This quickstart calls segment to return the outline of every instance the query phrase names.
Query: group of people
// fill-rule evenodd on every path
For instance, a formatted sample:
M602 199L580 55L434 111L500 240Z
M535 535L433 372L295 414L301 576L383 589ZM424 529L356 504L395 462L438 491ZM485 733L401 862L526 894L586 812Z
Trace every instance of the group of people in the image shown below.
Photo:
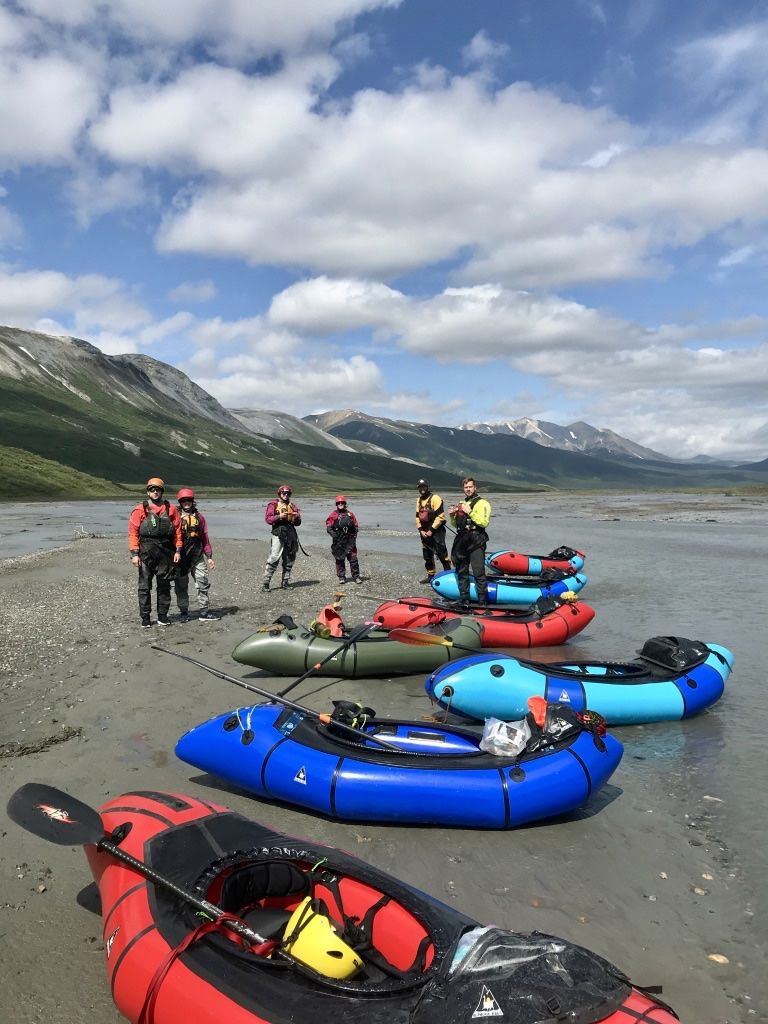
M443 500L438 494L432 492L428 481L424 479L417 481L418 495L416 502L416 525L421 541L426 577L420 581L428 584L436 573L436 558L445 570L454 567L457 576L460 608L469 609L471 576L475 578L478 604L487 604L487 580L485 566L485 556L488 539L487 529L492 512L490 503L479 495L474 478L468 477L462 481L464 498L448 508L448 514L455 535L449 558L446 541L447 521Z
M172 581L181 622L189 621L189 576L195 584L199 608L198 620L206 623L220 618L211 611L209 599L210 583L209 571L216 568L206 521L197 506L193 488L183 487L177 492L175 506L165 498L164 480L154 476L147 481L146 496L131 512L128 529L128 543L132 563L138 570L138 601L142 627L151 628L151 592L154 579L157 596L157 625L169 626ZM461 607L470 608L470 575L475 577L478 603L487 603L485 556L491 512L490 503L479 495L473 477L463 480L464 498L445 510L443 499L431 490L428 480L420 479L417 484L416 525L420 537L426 575L420 582L428 584L436 573L436 559L444 569L456 568ZM292 570L300 547L297 529L302 524L300 507L292 501L293 488L283 483L265 509L265 520L271 531L270 551L264 569L261 591L268 591L278 566L282 567L280 587L288 589ZM359 524L344 495L339 494L326 521L338 583L362 583L357 547ZM446 540L448 516L455 535L449 557Z
M270 552L265 565L261 591L269 591L271 582L278 565L282 564L281 588L289 588L291 573L300 545L296 528L301 525L301 510L292 500L292 488L286 483L278 488L277 497L268 503L265 513L265 521L271 528L271 541ZM354 513L349 509L345 495L336 495L335 507L326 520L326 529L331 538L331 551L334 558L338 583L347 583L346 563L349 563L350 577L356 583L362 583L357 548L358 521Z
M151 592L154 579L157 596L157 625L170 626L171 582L173 582L180 620L185 623L189 618L189 579L191 575L196 587L199 609L198 620L203 622L218 621L219 617L210 610L209 596L210 586L209 570L213 570L215 565L205 517L197 509L194 491L186 486L177 492L177 505L173 505L164 497L165 487L162 478L154 477L147 480L146 491L147 497L132 510L129 520L128 541L132 564L138 569L138 601L142 627L151 628Z

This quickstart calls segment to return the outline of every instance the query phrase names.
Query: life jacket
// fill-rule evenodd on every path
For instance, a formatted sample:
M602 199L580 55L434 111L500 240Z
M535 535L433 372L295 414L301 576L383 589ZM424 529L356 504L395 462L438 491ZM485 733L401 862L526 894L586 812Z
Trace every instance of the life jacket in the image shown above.
M333 526L334 531L338 534L343 535L353 532L355 528L353 520L349 512L347 511L339 514Z
M179 509L179 513L181 521L182 533L185 544L189 541L200 540L202 534L200 518L196 508L189 512Z
M456 513L456 530L460 533L466 530L476 531L485 533L485 530L472 522L468 514L461 510ZM474 508L475 504L481 499L481 495L475 494L470 500L462 499L470 505L470 510Z
M175 532L174 524L170 516L170 504L167 499L162 501L163 511L159 514L149 509L149 502L145 499L142 503L145 515L139 526L139 536L141 545L153 546L174 547L173 543Z
M431 494L422 499L420 495L417 499L417 517L420 523L420 529L425 530L435 530L434 522L444 511L444 507L442 499L440 500L437 508L434 508L432 502L435 495Z

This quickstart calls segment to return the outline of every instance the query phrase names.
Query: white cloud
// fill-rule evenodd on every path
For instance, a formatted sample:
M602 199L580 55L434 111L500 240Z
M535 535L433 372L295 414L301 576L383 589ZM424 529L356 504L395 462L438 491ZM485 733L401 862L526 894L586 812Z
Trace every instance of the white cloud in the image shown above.
M693 39L679 46L675 51L673 67L692 106L699 114L690 133L692 138L712 144L739 142L750 137L766 139L768 135L768 118L765 113L768 96L765 68L768 57L768 20L760 20L729 27L721 32Z
M92 142L112 160L158 167L168 166L178 171L197 170L239 178L242 174L261 175L267 180L280 174L303 156L319 123L311 111L318 86L328 86L338 71L338 64L327 55L293 61L269 77L249 76L234 69L208 64L199 65L181 73L174 81L159 87L150 82L117 89L110 96L110 110L91 127Z
M301 415L315 407L342 407L386 399L380 370L375 363L360 354L348 360L318 357L312 358L289 355L271 359L249 354L224 360L218 366L223 375L214 377L196 376L195 381L227 407L274 408Z
M271 322L310 335L330 334L370 326L381 327L394 325L399 318L399 311L410 303L404 295L382 283L352 279L333 279L324 276L294 284L273 297L268 316Z
M85 229L97 218L114 211L140 206L148 201L148 189L141 171L136 169L120 169L102 173L93 166L75 167L74 174L67 187L78 225Z
M509 54L510 48L507 44L494 41L484 29L475 35L467 46L463 49L461 54L463 61L466 65L471 65L487 66Z
M37 58L21 57L3 61L0 65L0 163L12 166L23 163L63 161L72 157L76 139L90 115L95 112L98 101L98 90L89 71L59 56L51 55Z
M208 278L204 280L182 282L168 293L168 297L172 302L189 303L205 303L217 297L218 290L214 282Z
M357 280L320 277L290 287L274 297L268 316L269 320L309 335L333 333L367 327L388 332L404 350L446 362L485 362L499 358L511 358L522 352L545 351L576 345L583 350L604 350L619 344L640 341L646 334L638 326L603 314L568 299L505 289L498 285L450 288L430 298L415 300L381 284Z
M19 217L11 210L5 206L0 205L0 247L17 243L23 238L24 232L23 225ZM4 197L5 191L0 187L0 198Z
M282 0L165 0L112 0L106 5L100 0L18 0L20 6L34 15L72 27L91 28L101 22L137 41L158 42L178 46L201 42L224 59L243 60L280 51L297 51L311 44L318 45L331 39L341 24L353 20L358 14L375 9L399 6L400 0L292 0L288 12Z
M0 321L29 327L44 317L70 315L69 325L63 333L89 337L98 331L119 332L137 329L147 324L151 318L146 308L128 292L120 281L94 274L71 277L57 271L15 271L0 267Z

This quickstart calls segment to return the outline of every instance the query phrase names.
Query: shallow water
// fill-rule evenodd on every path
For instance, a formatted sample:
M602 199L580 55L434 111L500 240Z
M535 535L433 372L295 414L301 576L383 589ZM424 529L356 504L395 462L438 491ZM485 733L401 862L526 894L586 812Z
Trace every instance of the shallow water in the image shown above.
M711 710L690 721L621 729L620 736L635 767L656 794L663 812L689 824L689 808L703 805L712 810L705 823L690 821L691 827L711 828L721 839L724 856L750 901L763 892L768 871L764 754L768 715L760 568L765 568L765 502L725 496L715 499L689 495L559 496L504 497L496 502L489 550L512 549L542 555L562 544L585 551L589 583L580 596L598 610L594 624L566 648L568 659L630 659L649 636L673 634L722 644L736 653L735 667L722 700ZM121 534L131 505L124 502L70 502L53 504L20 504L3 506L4 557L22 555L70 542L78 532ZM359 543L363 567L366 550L418 557L411 497L356 498L351 505L363 525ZM215 544L217 538L267 538L262 504L242 498L204 503ZM306 522L299 534L306 549L328 543L323 520L331 509L329 501L313 498L299 502ZM560 660L567 655L560 648L535 652L538 660ZM754 906L759 930L765 936L760 906Z

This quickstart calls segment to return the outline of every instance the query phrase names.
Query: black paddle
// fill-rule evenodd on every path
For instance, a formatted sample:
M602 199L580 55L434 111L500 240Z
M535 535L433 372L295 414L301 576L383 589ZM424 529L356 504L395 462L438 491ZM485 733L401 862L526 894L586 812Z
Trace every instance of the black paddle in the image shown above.
M344 640L339 647L330 652L327 656L317 663L312 666L303 674L283 689L279 691L276 696L280 697L289 692L328 662L348 648L353 643L362 638L369 633L371 629L378 625L377 623L369 622L365 623Z
M14 792L7 805L8 816L17 824L31 833L56 844L69 846L90 844L132 868L153 883L166 889L214 921L219 921L225 913L220 907L184 889L123 850L117 845L120 840L116 833L106 835L101 817L95 809L54 787L38 783L27 783ZM220 922L253 945L260 945L267 941L244 922L226 918Z
M475 648L459 644L449 638L422 632L416 629L402 628L391 629L388 635L392 639L409 645L438 645L465 651L475 655L481 653Z
M267 698L271 701L279 703L312 717L325 726L333 722L334 727L353 734L359 742L362 738L388 750L402 754L403 750L395 745L381 739L374 735L362 731L337 720L333 720L330 715L321 713L285 698L278 698L270 692L229 674L216 669L190 656L166 649L158 645L151 645L153 649L176 657L186 661L224 680Z

